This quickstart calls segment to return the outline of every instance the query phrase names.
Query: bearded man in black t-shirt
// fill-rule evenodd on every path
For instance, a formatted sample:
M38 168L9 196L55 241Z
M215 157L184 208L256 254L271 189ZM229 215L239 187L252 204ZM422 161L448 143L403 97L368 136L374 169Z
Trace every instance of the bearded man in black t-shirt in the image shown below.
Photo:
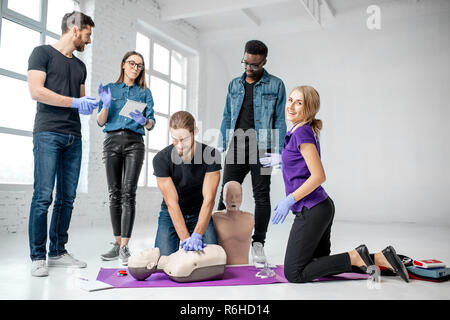
M195 126L195 121L192 115L185 111L178 111L171 116L169 124L173 143L156 154L153 160L154 174L157 178L157 184L163 196L158 222L158 227L155 242L155 247L159 248L161 255L167 256L181 248L188 251L200 251L208 244L218 244L217 236L211 216L220 179L221 159L218 150L194 140L198 130Z
M80 172L82 151L80 114L90 115L98 104L93 97L85 97L85 82L87 73L85 65L82 61L73 55L74 51L84 51L85 46L91 42L90 37L94 23L90 17L80 12L75 11L65 15L62 20L62 36L54 45L42 45L35 48L29 57L28 66L28 80L31 96L38 103L33 132L34 176L34 191L30 210L29 227L29 241L32 266L31 272L33 276L48 276L48 267L71 267L84 268L87 264L76 259L66 251L65 246L68 240L68 231ZM49 233L50 241L48 256L48 263L46 263L47 221L48 209L52 202L52 195L56 179L56 192Z

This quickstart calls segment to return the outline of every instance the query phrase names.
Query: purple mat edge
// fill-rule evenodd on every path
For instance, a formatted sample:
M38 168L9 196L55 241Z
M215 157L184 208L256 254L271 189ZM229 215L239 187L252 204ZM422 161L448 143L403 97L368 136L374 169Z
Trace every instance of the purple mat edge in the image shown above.
M125 278L121 279L118 278L113 280L123 281L125 282L119 285L116 283L106 281L119 270L123 270L127 268L102 268L101 267L96 280L101 281L114 286L114 288L149 288L172 287L197 287L220 286L257 285L266 284L289 283L284 276L284 265L277 265L275 277L263 279L258 283L246 281L240 284L238 278L234 279L226 279L207 281L184 283L180 283L170 280L166 274L154 274L164 278L160 280L159 284L155 282L149 285L147 281L130 280L131 275L129 275ZM312 281L314 282L327 281L358 280L364 280L369 278L369 275L365 274L351 273L342 273L333 276L323 277ZM251 265L246 265L244 266L227 266L226 271L230 268L242 268L249 272L248 268L255 268ZM251 271L256 273L257 269ZM107 272L107 276L103 274ZM160 284L166 284L164 285L158 285Z

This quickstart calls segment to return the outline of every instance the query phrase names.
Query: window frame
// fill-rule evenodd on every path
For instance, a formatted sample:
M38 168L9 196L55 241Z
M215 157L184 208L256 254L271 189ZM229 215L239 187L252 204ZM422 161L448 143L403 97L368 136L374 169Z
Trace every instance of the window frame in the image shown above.
M162 112L154 111L154 114L167 119L168 124L171 114L171 84L176 85L185 90L184 104L182 110L187 111L189 108L189 100L195 85L192 80L192 73L194 61L197 58L194 50L191 52L187 51L171 41L143 28L139 28L135 31L148 38L150 42L149 47L149 60L146 64L146 75L147 87L150 88L151 84L151 76L154 76L169 83L168 102L168 108L169 112L167 114ZM175 81L171 79L172 63L172 51L175 51L186 58L186 72L185 76L186 82L185 84ZM168 75L154 69L154 57L153 52L155 42L169 51L169 70ZM144 176L142 180L143 185L139 186L140 187L154 189L158 186L149 186L148 172L149 168L149 153L156 155L160 150L154 149L149 147L149 134L146 134L144 139L145 145L145 159L144 164L145 168L144 172ZM165 136L167 146L170 144L169 131Z

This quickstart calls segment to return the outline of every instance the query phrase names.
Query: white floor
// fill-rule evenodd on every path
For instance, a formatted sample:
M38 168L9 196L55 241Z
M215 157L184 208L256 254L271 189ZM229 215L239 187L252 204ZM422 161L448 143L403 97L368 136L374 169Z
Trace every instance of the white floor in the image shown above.
M280 284L245 286L215 287L169 288L112 289L94 292L88 292L79 288L77 278L81 276L95 281L100 267L118 268L117 262L101 262L99 255L110 248L109 242L112 241L110 225L98 226L100 227L80 229L72 228L69 233L70 237L67 248L74 256L87 262L89 266L85 269L50 269L50 277L36 278L31 276L27 233L0 235L2 266L0 274L0 299L158 299L171 300L188 299L223 300L227 299L248 300L358 299L368 300L387 299L434 299L441 300L450 298L450 282L438 283L415 280L405 284L399 277L383 277L379 288L370 288L366 280L309 283L305 284ZM364 242L372 252L378 251L390 244L400 253L417 259L434 258L440 259L450 265L450 227L440 227L420 226L413 224L368 224L351 222L335 221L332 233L332 253L338 253L350 250ZM266 254L272 263L283 264L284 252L288 235L292 221L290 216L283 225L270 225L266 247ZM144 225L136 225L130 246L132 253L153 246L156 226Z

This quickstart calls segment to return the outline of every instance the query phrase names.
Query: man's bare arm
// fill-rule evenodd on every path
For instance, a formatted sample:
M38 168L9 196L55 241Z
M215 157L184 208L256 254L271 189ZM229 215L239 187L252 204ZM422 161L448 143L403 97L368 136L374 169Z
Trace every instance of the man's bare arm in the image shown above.
M203 197L203 201L201 209L199 214L199 218L196 226L194 232L198 233L202 235L204 234L206 230L210 220L212 211L214 206L217 190L220 180L220 171L213 171L205 174L202 190Z
M46 73L42 71L36 70L28 70L28 83L30 92L32 99L40 102L46 104L54 106L63 107L71 107L73 98L64 96L56 93L44 87L44 85L46 78ZM81 94L84 96L84 93Z
M157 184L164 198L166 204L168 208L169 214L178 236L180 240L184 240L190 237L187 227L178 202L178 195L174 183L170 177L157 177Z

